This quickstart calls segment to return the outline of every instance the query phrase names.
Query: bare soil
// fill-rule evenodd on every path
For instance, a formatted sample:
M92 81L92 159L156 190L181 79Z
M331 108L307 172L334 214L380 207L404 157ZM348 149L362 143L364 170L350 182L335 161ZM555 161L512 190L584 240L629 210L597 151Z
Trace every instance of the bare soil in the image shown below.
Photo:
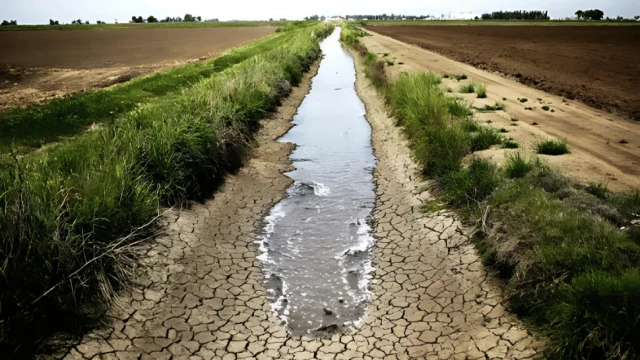
M194 61L207 59L228 49L273 33L274 28L268 27L233 28L151 29L128 29L81 31L15 31L0 32L0 110L17 105L42 102L54 97L76 92L106 87L129 80L138 76Z
M484 113L476 112L474 119L482 124L506 129L505 136L515 139L520 145L520 149L510 150L495 148L476 153L474 155L490 158L500 165L508 152L535 153L535 145L542 140L553 138L568 140L571 154L556 156L539 155L548 163L579 182L594 182L606 184L611 190L626 190L640 188L640 123L589 107L580 102L565 99L525 85L511 79L448 58L436 53L371 31L373 36L362 38L362 42L369 51L393 60L394 66L387 66L388 75L393 77L404 71L430 71L442 74L466 74L470 79L459 82L451 79L444 79L443 86L452 90L451 96L464 97L471 106L479 108L504 102L505 110ZM479 99L473 94L459 94L459 86L470 82L480 82L487 86L487 99ZM528 99L523 104L519 99ZM549 107L548 111L543 110L545 106Z
M596 108L608 111L640 121L640 66L640 26L556 26L550 27L526 26L374 26L367 29L444 55L452 59L470 64L482 69L496 71L516 78L521 82L536 88L571 99L576 99Z

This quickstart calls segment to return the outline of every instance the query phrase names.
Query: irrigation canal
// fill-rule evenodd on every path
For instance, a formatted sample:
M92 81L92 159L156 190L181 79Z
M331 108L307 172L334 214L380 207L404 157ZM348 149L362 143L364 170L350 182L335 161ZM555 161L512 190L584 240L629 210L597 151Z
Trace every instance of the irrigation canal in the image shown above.
M376 162L371 145L371 129L365 117L365 108L354 87L356 73L352 56L339 42L339 28L320 45L324 55L317 75L313 78L312 89L299 108L293 120L295 126L279 141L295 143L297 147L290 157L296 170L286 174L295 181L287 191L287 196L272 208L265 222L265 227L259 241L270 300L278 317L289 326L294 336L324 329L334 329L355 324L363 316L369 302L368 282L371 269L371 247L373 243L367 219L374 205L375 197L372 172Z

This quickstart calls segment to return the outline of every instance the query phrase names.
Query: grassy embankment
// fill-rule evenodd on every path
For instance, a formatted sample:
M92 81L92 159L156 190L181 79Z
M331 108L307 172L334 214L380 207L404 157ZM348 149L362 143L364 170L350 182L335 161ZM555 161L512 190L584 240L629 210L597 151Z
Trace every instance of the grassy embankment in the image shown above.
M259 53L282 46L289 39L282 31L228 52L208 61L196 62L151 75L137 78L109 89L74 94L61 98L56 98L44 105L35 105L13 109L0 113L0 154L12 151L20 153L59 139L64 136L70 136L82 131L92 124L111 123L123 113L133 110L143 103L163 97L165 102L178 95L180 90L222 71ZM305 23L285 23L281 29L292 29L310 26L316 24L311 22Z
M243 59L236 64L213 76L203 77L191 87L170 97L148 102L116 117L105 126L59 143L49 148L20 157L0 155L0 338L0 354L10 354L14 351L34 351L31 343L50 333L52 329L75 330L90 313L85 309L99 309L108 303L114 291L127 277L131 265L132 244L150 234L147 225L157 216L161 208L183 203L188 199L201 199L211 193L228 171L238 167L251 145L253 133L259 128L259 120L268 116L320 55L319 40L330 33L332 25L319 25L284 32L272 39L250 45L232 53ZM58 103L63 109L66 103L62 100Z
M410 140L415 157L425 175L435 179L442 200L460 211L469 222L477 224L478 231L473 238L485 263L495 269L503 279L512 310L524 318L531 326L550 338L548 351L552 358L634 358L640 354L640 228L630 222L640 214L640 191L625 193L611 193L599 184L581 186L551 169L539 159L513 153L501 169L489 161L473 157L473 152L501 142L504 147L512 147L496 130L476 124L471 120L472 110L458 99L446 95L440 86L441 77L431 73L403 74L397 79L387 79L383 62L358 42L357 37L363 33L345 26L341 39L364 56L366 74L384 97L391 112ZM425 209L438 208L437 204L426 204Z

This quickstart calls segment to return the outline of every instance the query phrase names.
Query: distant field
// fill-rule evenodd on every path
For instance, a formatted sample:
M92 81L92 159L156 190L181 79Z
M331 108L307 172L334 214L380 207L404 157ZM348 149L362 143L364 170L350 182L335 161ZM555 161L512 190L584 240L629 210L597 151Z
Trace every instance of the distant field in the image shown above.
M228 22L181 22L159 23L140 23L99 24L79 25L29 25L7 26L0 26L0 31L14 31L37 30L89 30L112 29L130 29L153 28L206 28L229 27L245 27L268 26L278 26L282 23L279 21L230 21Z
M442 25L447 26L456 25L493 26L640 26L640 22L634 21L576 21L554 20L546 21L494 20L409 20L405 21L397 20L392 21L366 21L366 25L377 26L384 26L393 25L397 26L436 25Z
M442 54L455 60L467 63L486 70L497 71L518 78L521 82L557 95L580 100L594 107L629 117L640 121L640 87L638 81L640 71L637 65L640 61L640 27L598 26L579 27L575 26L555 27L518 26L506 31L501 27L481 26L376 26L372 24L365 29Z

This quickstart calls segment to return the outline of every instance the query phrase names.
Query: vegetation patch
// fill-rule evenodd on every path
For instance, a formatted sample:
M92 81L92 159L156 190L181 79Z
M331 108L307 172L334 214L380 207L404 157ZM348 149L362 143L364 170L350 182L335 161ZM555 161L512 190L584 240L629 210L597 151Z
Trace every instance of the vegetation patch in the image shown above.
M474 108L478 111L483 112L500 111L505 109L505 104L503 103L497 103L494 105L485 105L484 107L480 108Z
M549 139L551 140L544 140L536 145L536 150L538 154L551 155L558 156L556 155L561 155L569 153L569 148L568 144L566 140L555 140Z

